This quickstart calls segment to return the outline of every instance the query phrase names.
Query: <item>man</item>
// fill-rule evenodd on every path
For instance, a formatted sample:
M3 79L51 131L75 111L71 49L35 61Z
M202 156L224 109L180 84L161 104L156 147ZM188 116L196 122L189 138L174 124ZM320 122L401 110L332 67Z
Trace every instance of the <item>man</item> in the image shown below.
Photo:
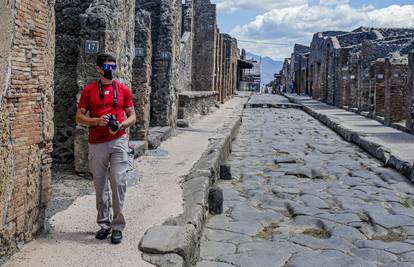
M128 138L126 135L125 129L133 125L136 121L136 117L133 105L131 92L127 87L114 79L116 68L116 59L112 56L108 54L102 54L97 57L97 64L96 69L99 75L99 81L94 82L85 87L82 92L76 116L77 123L89 127L89 164L93 177L96 192L97 222L101 229L96 233L96 238L100 240L106 239L112 230L111 241L114 245L122 242L122 232L125 227L125 220L122 211L126 188L126 172L128 168ZM111 216L111 197L109 191L108 179L110 184L112 193L112 202L113 216ZM125 112L127 118L123 117Z

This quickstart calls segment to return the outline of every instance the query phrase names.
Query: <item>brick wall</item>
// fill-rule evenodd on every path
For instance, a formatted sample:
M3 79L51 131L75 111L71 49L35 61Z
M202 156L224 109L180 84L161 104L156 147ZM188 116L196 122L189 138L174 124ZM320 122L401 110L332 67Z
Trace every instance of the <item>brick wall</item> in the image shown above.
M31 240L38 231L42 229L44 221L44 210L49 200L51 185L51 159L53 131L53 77L55 38L54 6L53 1L39 0L1 1L2 32L1 49L0 54L2 58L8 58L10 62L6 66L6 74L0 81L0 181L0 257L9 254L15 250L18 244Z
M390 58L392 59L386 59L385 68L385 77L386 81L385 96L385 124L390 124L396 122L400 122L406 119L407 105L407 86L408 66L406 58L402 58L396 59Z

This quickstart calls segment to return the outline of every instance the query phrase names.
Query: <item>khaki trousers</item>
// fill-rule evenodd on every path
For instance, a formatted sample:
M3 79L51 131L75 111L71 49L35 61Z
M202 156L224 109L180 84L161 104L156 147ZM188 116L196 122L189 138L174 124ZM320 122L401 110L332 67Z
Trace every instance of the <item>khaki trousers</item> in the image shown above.
M129 166L128 157L128 137L125 135L113 141L100 144L89 144L89 167L93 175L93 179L96 192L97 224L106 229L113 228L111 229L122 231L125 227L125 219L122 212L126 190L126 172ZM111 212L111 204L112 204L113 216ZM112 203L111 202L111 191L112 193Z

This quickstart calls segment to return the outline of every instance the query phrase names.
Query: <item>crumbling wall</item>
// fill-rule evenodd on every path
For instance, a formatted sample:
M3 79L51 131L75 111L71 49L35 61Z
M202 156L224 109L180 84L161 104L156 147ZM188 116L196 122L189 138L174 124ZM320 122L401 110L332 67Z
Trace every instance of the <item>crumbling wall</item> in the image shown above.
M19 245L32 239L42 228L44 224L44 211L49 199L51 191L51 159L53 131L53 75L55 44L54 2L43 0L23 0L19 1L0 1L1 9L0 57L4 60L0 81L0 220L0 257L12 253Z
M179 70L178 65L180 54L180 48L182 16L182 3L178 0L137 0L138 7L151 13L153 54L152 60L151 103L150 124L153 126L175 126L177 117L178 101L177 88L179 85Z
M400 122L406 119L407 105L406 106L407 96L407 89L408 63L407 58L403 57L397 57L393 58L387 58L385 64L385 78L386 82L385 95L385 124L390 125L391 123Z
M94 0L84 14L80 16L81 29L80 33L79 50L77 79L78 85L78 97L85 86L99 78L96 72L96 58L99 53L109 53L113 55L117 58L117 80L131 88L132 72L132 63L134 55L135 0L113 0L109 1L101 0ZM75 134L75 170L78 172L89 172L88 161L88 150L87 129L81 126L77 126ZM92 53L86 50L87 41L98 41L98 49Z
M194 10L194 32L193 55L193 67L192 90L195 91L212 91L214 88L213 80L214 82L215 58L215 45L217 36L216 27L217 29L216 16L216 5L211 3L209 0L193 0Z
M187 1L182 7L182 34L181 36L178 60L178 73L179 71L177 86L177 91L180 92L187 91L191 91L192 75L192 68L193 36L194 21L193 16L194 15L192 1Z
M76 97L78 93L77 76L77 66L79 50L79 36L81 28L79 15L84 13L89 6L92 0L56 0L55 11L56 9L56 47L55 70L55 99L54 108L55 116L54 120L55 126L54 146L53 157L56 163L69 163L74 161L74 134L76 126L75 117L77 106Z
M141 10L137 7L136 11L135 32L135 57L133 61L132 86L131 88L134 99L134 103L137 116L137 124L131 127L130 136L132 140L146 140L149 132L150 112L150 104L151 86L150 86L152 70L152 50L151 27L151 15L148 11Z
M375 71L374 78L374 99L375 103L374 114L375 116L384 117L385 115L385 63L385 59L379 59L373 62L373 66Z

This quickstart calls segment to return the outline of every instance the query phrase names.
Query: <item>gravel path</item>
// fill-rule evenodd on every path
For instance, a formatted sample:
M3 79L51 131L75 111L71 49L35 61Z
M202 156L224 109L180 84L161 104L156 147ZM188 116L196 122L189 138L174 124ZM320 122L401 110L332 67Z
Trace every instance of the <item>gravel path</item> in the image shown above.
M201 156L208 144L209 137L217 134L217 130L230 120L230 116L237 112L241 113L246 98L236 97L224 104L216 113L204 117L192 125L193 129L182 131L162 144L158 150L150 151L143 157L137 160L136 165L143 177L140 182L128 188L127 192L124 212L127 222L127 227L124 233L124 240L122 244L117 246L110 245L109 240L99 241L94 238L95 231L98 230L95 220L95 195L88 195L77 198L68 208L55 214L50 220L52 229L48 237L38 239L26 245L5 264L5 266L28 266L33 267L42 266L137 266L141 267L152 266L141 259L141 254L138 249L138 244L145 231L152 226L161 224L168 218L182 213L182 191L180 185L180 177L185 175ZM57 206L55 210L60 210Z
M407 267L414 266L414 186L404 177L393 170L382 167L381 163L350 143L346 142L333 132L301 110L290 109L251 108L244 111L243 122L239 135L233 145L233 152L229 159L234 178L232 182L221 181L220 186L224 192L224 214L210 217L206 226L201 247L201 261L197 267L275 267L279 266L300 267L322 266L326 267L367 266ZM282 99L272 96L276 102Z

